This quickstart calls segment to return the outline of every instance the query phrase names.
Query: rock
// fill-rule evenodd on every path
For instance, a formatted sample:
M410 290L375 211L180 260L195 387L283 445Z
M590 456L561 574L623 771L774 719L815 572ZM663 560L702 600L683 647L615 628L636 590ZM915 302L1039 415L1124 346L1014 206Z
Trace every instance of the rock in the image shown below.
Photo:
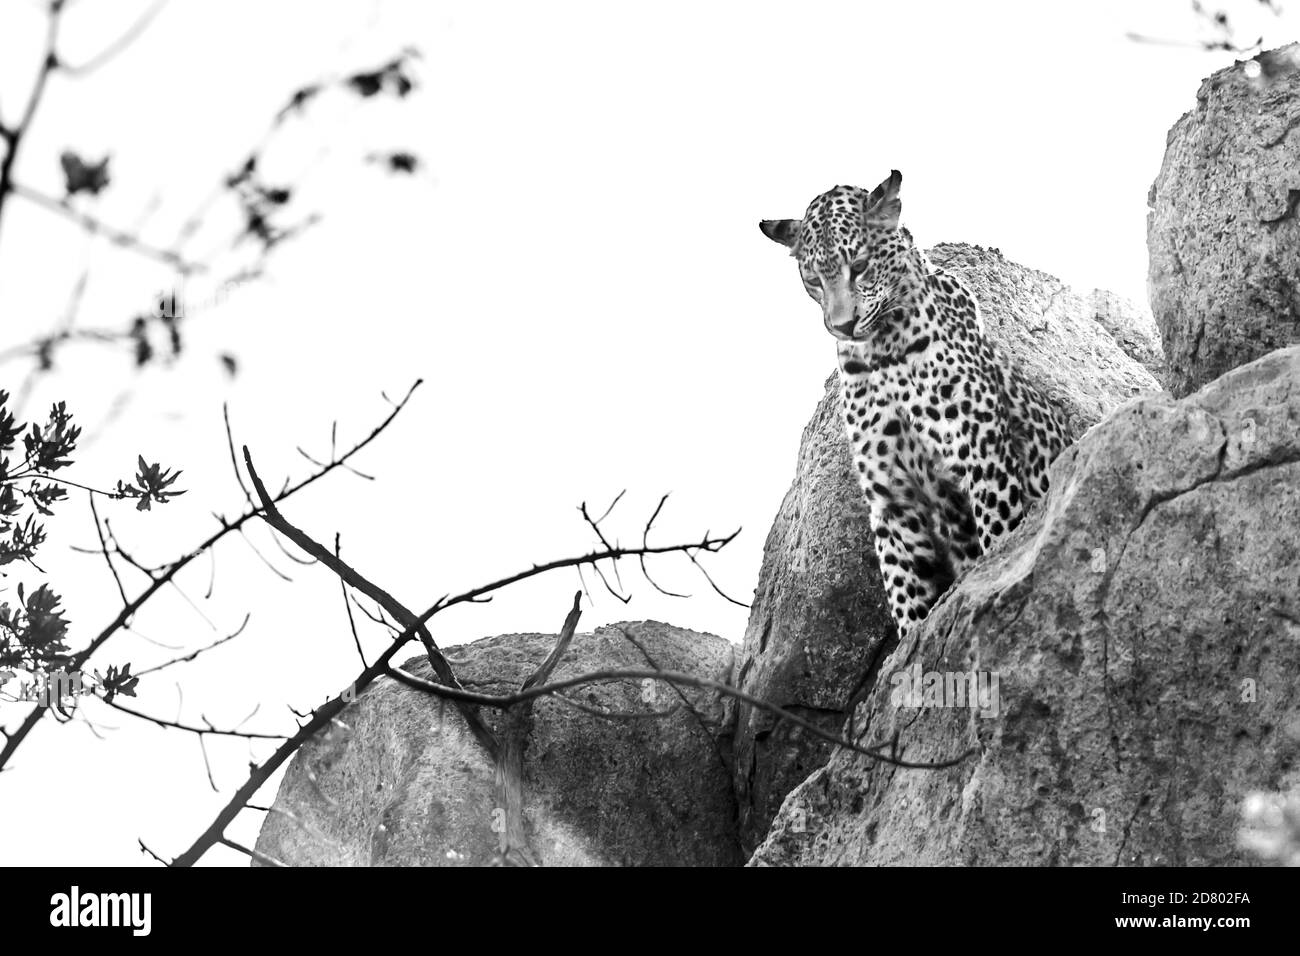
M748 692L797 713L828 732L840 731L856 693L872 685L876 669L891 649L896 636L884 602L867 516L844 436L836 375L830 376L824 395L803 435L795 477L766 540L764 558L740 658L739 686ZM965 244L943 244L930 251L933 263L961 277L975 289L990 337L1017 357L1028 376L1056 399L1076 436L1133 395L1159 391L1160 385L1094 318L1096 297L1077 294L1053 277L1006 260L999 252ZM768 713L740 705L736 743L736 780L742 839L749 850L758 844L789 791L829 758L829 746L786 722L776 723ZM1132 317L1134 336L1141 338L1140 312L1110 312L1115 328L1126 329L1125 316Z
M531 850L542 865L737 865L743 861L737 838L731 774L732 706L715 692L683 687L687 707L670 685L623 682L588 685L569 694L583 705L614 713L670 711L667 716L645 719L598 717L551 698L538 699L524 764L525 820ZM386 678L375 683L344 711L339 726L307 743L293 758L258 839L257 851L290 865L450 866L491 864L497 854L495 771L453 707ZM575 636L552 680L603 668L653 666L729 681L734 648L718 637L651 622L612 625ZM483 639L448 652L465 687L487 693L515 691L552 650L555 635L517 634ZM402 667L428 680L428 662L421 656ZM500 712L484 711L491 726L500 731Z
M950 770L897 769L842 750L790 795L751 864L1064 865L1219 865L1251 862L1235 841L1241 801L1253 789L1292 791L1300 782L1300 703L1294 692L1300 667L1300 347L1290 347L1239 368L1182 401L1163 393L1127 404L1068 448L1053 466L1053 491L1019 528L949 591L910 641L893 652L853 719L861 744L894 740L903 760L933 762L975 752ZM911 706L905 674L970 674L984 674L987 706Z
M1220 70L1201 83L1196 108L1184 115L1169 132L1164 161L1149 194L1148 237L1150 304L1162 334L1173 394L1183 396L1228 370L1285 345L1300 342L1300 110L1300 43ZM1290 70L1276 66L1290 60Z
M1167 371L1159 329L1149 311L1126 298L1105 290L1095 289L1087 297L1093 319L1109 333L1123 352L1144 367L1161 383L1165 382Z
M872 661L881 661L895 638L872 548L868 513L851 466L843 431L837 378L833 375L801 442L796 476L768 535L741 656L738 687L796 713L828 732L838 733L855 690L871 681ZM748 851L758 845L786 795L831 756L829 746L787 721L777 722L769 712L739 704L736 746L737 795L742 839Z
M1163 388L1159 380L1117 343L1116 332L1141 340L1144 321L1139 310L1107 313L1115 328L1099 323L1096 307L1097 293L1080 294L1049 274L1006 260L999 251L961 243L942 243L927 252L934 265L960 277L976 294L989 336L1015 359L1030 380L1046 391L1066 415L1072 434L1079 435L1126 399Z

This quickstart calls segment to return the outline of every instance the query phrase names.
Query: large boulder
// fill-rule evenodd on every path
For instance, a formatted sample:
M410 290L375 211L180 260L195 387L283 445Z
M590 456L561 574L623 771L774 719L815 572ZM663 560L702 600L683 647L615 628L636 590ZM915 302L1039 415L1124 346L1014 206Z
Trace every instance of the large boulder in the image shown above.
M733 713L729 701L714 692L653 682L618 681L587 685L567 693L575 705L546 696L537 700L524 758L524 816L530 850L541 865L737 865L743 861L737 838L730 763ZM391 680L380 679L343 711L339 723L302 747L291 762L256 844L259 852L289 865L470 866L495 862L501 817L495 794L495 767L470 735L454 707ZM729 682L734 648L721 638L652 622L613 625L575 636L551 679L558 680L606 667L656 667ZM483 639L448 652L465 687L485 693L514 692L550 653L555 635L516 634ZM430 678L427 660L418 657L402 666L418 676ZM483 711L491 727L501 730L500 711Z
M1300 342L1300 187L1300 43L1217 71L1200 85L1196 107L1182 117L1169 132L1163 164L1150 192L1148 223L1149 283L1152 309L1161 330L1173 394L1183 396L1230 369L1287 344Z
M1235 840L1242 798L1255 789L1288 791L1300 784L1300 704L1294 692L1300 667L1300 346L1246 364L1182 401L1163 394L1128 403L1057 458L1048 499L943 598L917 632L881 665L879 680L853 716L858 739L911 762L932 763L970 754L952 769L901 769L843 750L790 794L752 864L1215 865L1249 862ZM960 699L973 672L985 697Z
M828 732L839 732L856 695L871 688L878 667L893 647L895 635L882 592L868 521L843 432L840 394L833 374L801 442L795 477L770 530L741 655L738 682L741 689L794 712ZM1096 294L1078 294L1050 275L1010 262L997 251L964 244L942 244L929 252L932 262L967 281L976 294L990 336L1015 357L1028 376L1054 398L1076 436L1127 399L1161 388L1154 376L1117 343L1115 331L1152 345L1141 311L1119 304L1108 312L1111 332L1096 320ZM758 845L787 793L830 757L830 747L790 722L777 722L770 713L741 704L736 739L736 781L742 838L748 849Z

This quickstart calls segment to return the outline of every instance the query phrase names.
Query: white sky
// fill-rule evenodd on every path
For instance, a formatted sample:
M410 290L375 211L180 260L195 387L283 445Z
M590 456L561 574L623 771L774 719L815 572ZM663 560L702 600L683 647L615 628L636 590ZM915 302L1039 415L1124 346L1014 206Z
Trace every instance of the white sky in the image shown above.
M973 241L1078 284L1145 298L1145 194L1158 169L1168 128L1193 102L1199 79L1232 57L1127 41L1125 31L1194 38L1198 29L1184 2L660 3L335 3L173 0L131 51L82 84L56 77L19 166L21 181L57 193L59 151L112 152L113 185L92 208L104 220L131 226L157 198L142 234L164 244L197 200L242 158L292 89L320 75L375 65L409 42L423 50L421 93L400 106L328 102L269 156L272 175L309 171L300 201L326 221L273 260L273 277L190 322L188 355L176 368L132 375L129 361L91 348L71 351L28 408L63 398L92 433L119 397L128 404L78 461L75 477L103 487L130 473L137 452L182 468L188 494L162 511L138 516L127 502L102 507L143 559L166 559L211 532L211 511L238 511L220 424L223 399L271 485L308 467L293 447L327 455L331 420L346 443L368 430L417 376L426 383L397 425L357 462L377 483L339 474L285 508L288 516L326 542L340 531L347 559L418 611L441 595L592 544L574 507L630 489L611 527L630 543L663 491L674 493L657 529L661 543L744 525L739 541L709 564L721 586L750 599L767 530L792 477L799 437L833 365L833 349L787 258L757 231L758 219L800 215L813 195L839 182L871 187L895 167L904 171L904 219L921 242ZM134 722L91 702L86 712L117 730L98 742L84 726L42 725L0 780L0 863L142 863L137 837L167 856L183 850L244 778L251 749L243 741L208 744L220 795L211 792L195 739ZM216 632L176 594L166 594L137 619L138 631L162 643L193 649L254 616L238 641L143 685L134 706L165 716L181 716L230 725L261 705L249 728L291 729L287 703L304 710L338 691L358 670L336 582L326 571L289 564L257 526L250 537L295 583L280 583L239 540L219 548L215 597L202 605ZM81 324L117 325L148 303L164 276L15 199L0 226L0 349L53 325L88 254L96 265ZM115 614L116 590L99 560L67 551L95 540L83 496L64 504L42 556L82 642ZM662 561L658 577L697 596L674 602L635 582L629 607L598 593L580 627L648 617L741 640L747 613L714 596L684 560ZM435 637L448 645L499 632L557 629L578 580L569 572L438 618ZM5 0L0 8L0 116L13 120L39 54L42 23L36 2ZM87 59L147 4L78 2L67 13L66 59ZM360 159L379 148L412 148L429 163L421 179L389 178ZM176 654L121 634L94 661L145 666ZM1292 38L1294 14L1275 24L1238 3L1275 45ZM206 561L181 579L196 602L207 586ZM212 355L229 349L243 369L230 386ZM230 834L251 845L262 814L248 812ZM15 390L26 368L0 364L0 386ZM11 727L26 708L0 704L0 720ZM238 854L218 848L208 862L244 865ZM370 630L371 657L385 644Z

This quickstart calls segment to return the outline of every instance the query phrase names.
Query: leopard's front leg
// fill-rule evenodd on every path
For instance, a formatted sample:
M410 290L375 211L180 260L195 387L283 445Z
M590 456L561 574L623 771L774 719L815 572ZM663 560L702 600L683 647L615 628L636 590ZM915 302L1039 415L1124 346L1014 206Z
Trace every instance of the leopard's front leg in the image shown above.
M979 554L970 508L961 489L944 474L933 453L922 444L907 413L882 402L858 407L846 402L846 422L860 485L870 507L870 517L880 573L900 636L905 636L926 615L969 560Z

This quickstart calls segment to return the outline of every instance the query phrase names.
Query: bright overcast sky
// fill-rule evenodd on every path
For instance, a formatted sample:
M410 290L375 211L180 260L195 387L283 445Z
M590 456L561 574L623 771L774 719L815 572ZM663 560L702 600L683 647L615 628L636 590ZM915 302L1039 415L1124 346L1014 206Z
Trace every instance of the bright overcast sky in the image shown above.
M657 531L662 542L745 526L735 545L709 563L720 585L746 602L754 589L764 538L792 476L799 437L833 365L833 348L788 259L757 231L758 219L800 216L813 195L837 183L869 186L902 169L904 219L921 242L973 241L1074 283L1145 298L1145 205L1170 125L1192 105L1199 80L1232 57L1126 40L1127 30L1180 39L1199 36L1186 2L675 3L336 3L172 0L131 51L80 84L56 77L18 168L24 183L57 192L59 151L112 155L113 183L93 211L163 243L188 211L247 151L294 88L319 76L376 65L408 43L422 50L420 94L401 104L326 103L269 155L271 175L307 175L299 201L325 221L273 260L271 279L192 319L186 356L175 368L133 375L127 359L82 346L38 390L27 411L64 398L93 437L74 475L101 487L129 474L137 452L183 469L188 494L161 511L138 516L127 503L104 505L117 533L149 559L165 560L211 532L211 512L239 510L220 423L223 400L271 485L310 467L294 447L325 455L334 418L343 442L366 432L415 378L426 380L411 407L357 465L378 481L338 474L285 509L321 541L341 532L346 558L418 611L440 596L591 545L575 507L584 499L601 507L626 487L610 532L632 542L661 493L674 493ZM168 857L187 847L246 774L247 743L211 742L213 794L195 738L132 722L92 701L85 707L108 739L47 719L0 780L0 863L141 863L137 837ZM193 649L253 618L238 641L140 686L139 709L232 725L261 705L249 729L292 729L288 703L305 710L337 692L358 670L336 580L285 560L259 525L249 536L295 583L281 583L241 540L218 549L214 598L201 601L210 569L204 560L180 582L203 614L170 592L137 619L138 632L161 644ZM96 264L81 324L120 325L166 280L128 255L85 238L49 214L14 200L0 228L0 350L53 325L87 256ZM115 614L116 591L100 560L67 550L95 541L84 497L73 496L53 523L43 562L68 608L78 646ZM683 560L658 565L663 583L696 595L686 602L656 596L626 568L634 599L627 608L598 592L581 625L653 618L741 640L747 613L715 596ZM557 630L579 579L569 572L439 618L435 636L448 645L495 633ZM36 2L5 0L0 19L0 115L13 120L39 55L43 26ZM66 58L87 59L147 4L76 2L67 13ZM428 163L419 179L390 178L361 160L372 149L413 149ZM124 633L93 662L145 666L176 654ZM1278 46L1295 20L1258 20L1253 4L1236 4ZM229 384L213 355L237 353L242 374ZM261 814L248 812L231 834L251 845ZM0 364L0 387L16 390L26 367ZM0 720L11 726L26 708L0 704ZM209 862L243 865L243 857L221 849Z

